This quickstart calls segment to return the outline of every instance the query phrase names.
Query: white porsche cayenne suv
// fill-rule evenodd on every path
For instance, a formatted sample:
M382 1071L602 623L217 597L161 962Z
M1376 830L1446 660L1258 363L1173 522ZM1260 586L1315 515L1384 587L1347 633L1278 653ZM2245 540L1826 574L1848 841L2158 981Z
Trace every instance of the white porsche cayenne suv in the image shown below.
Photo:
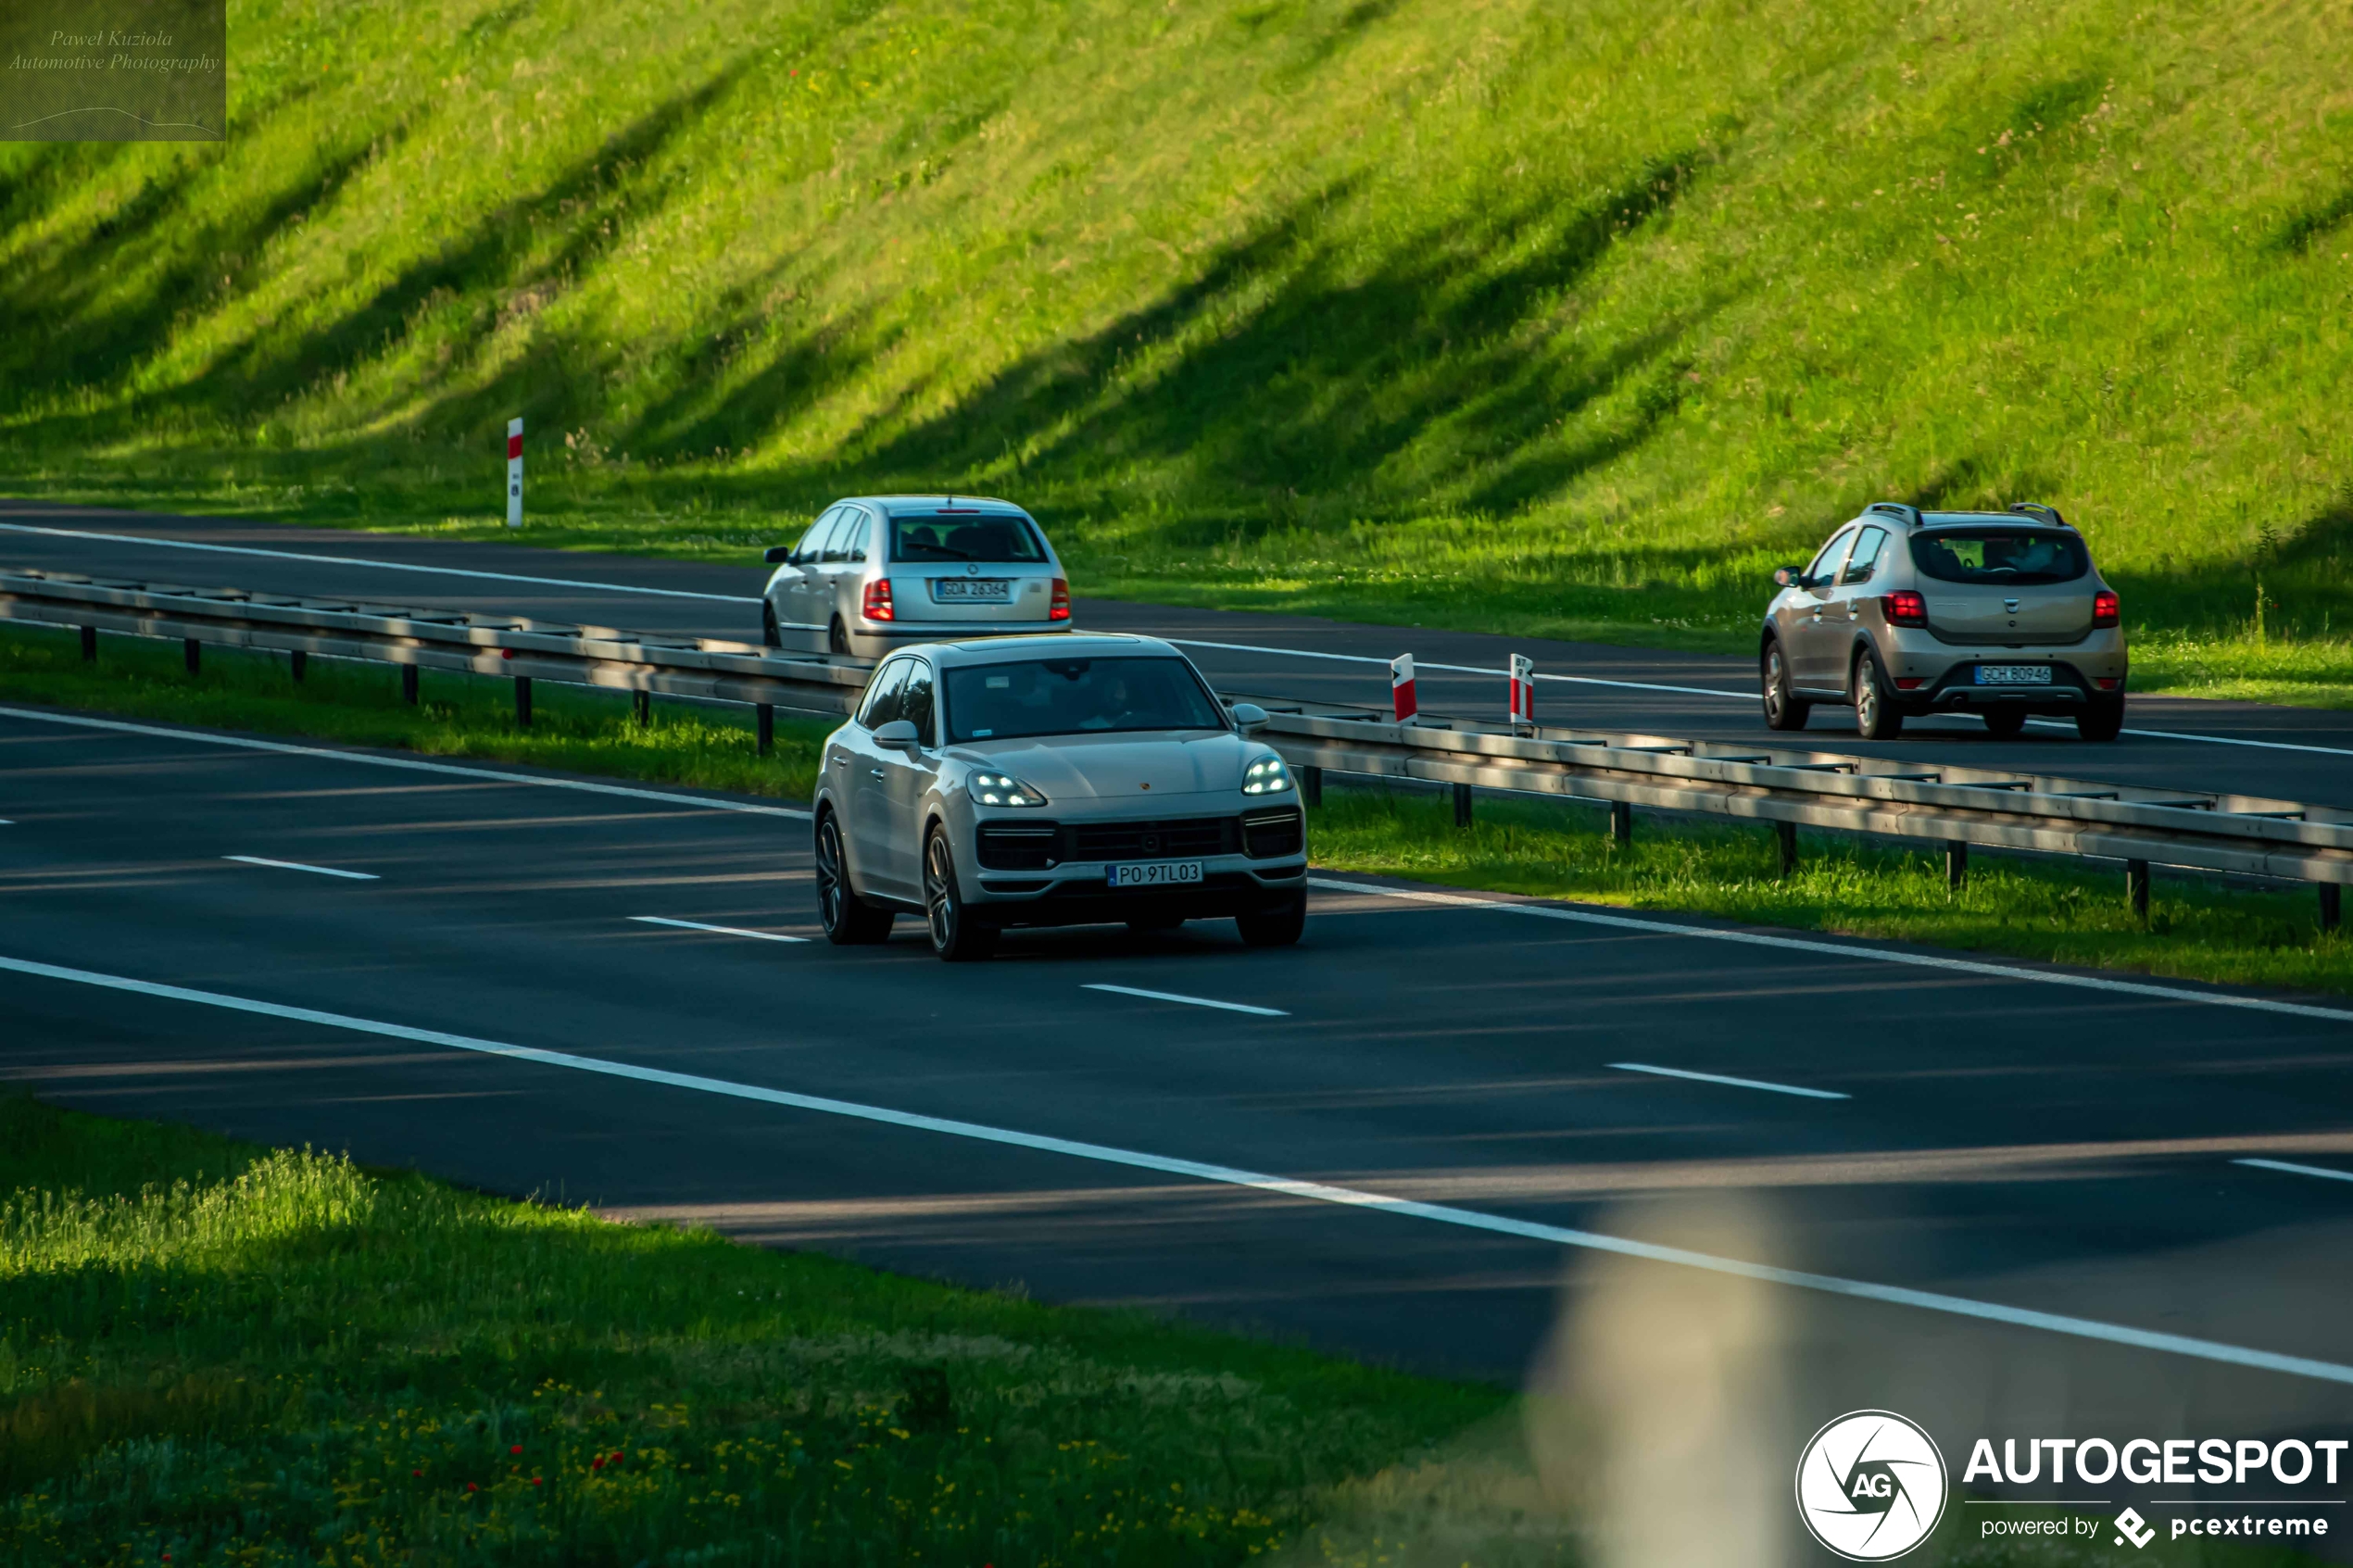
M1167 644L1149 638L1080 633L931 644L898 650L876 668L851 719L828 737L812 803L816 885L822 926L837 945L883 942L900 912L924 917L935 952L950 961L988 957L1003 928L1123 922L1137 931L1166 929L1190 919L1232 918L1249 946L1286 946L1300 938L1305 913L1304 821L1299 794L1279 755L1252 736L1267 716L1250 703L1227 711L1190 661Z

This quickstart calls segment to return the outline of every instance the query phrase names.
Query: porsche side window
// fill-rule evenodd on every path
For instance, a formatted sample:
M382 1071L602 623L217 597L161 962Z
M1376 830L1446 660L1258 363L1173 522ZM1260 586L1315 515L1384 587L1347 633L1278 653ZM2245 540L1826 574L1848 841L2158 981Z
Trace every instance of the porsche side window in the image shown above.
M870 732L893 720L902 717L902 691L913 660L901 659L889 661L879 671L869 687L856 721L861 727Z
M914 723L918 734L918 744L927 749L937 745L934 675L930 667L920 660L912 660L897 716Z

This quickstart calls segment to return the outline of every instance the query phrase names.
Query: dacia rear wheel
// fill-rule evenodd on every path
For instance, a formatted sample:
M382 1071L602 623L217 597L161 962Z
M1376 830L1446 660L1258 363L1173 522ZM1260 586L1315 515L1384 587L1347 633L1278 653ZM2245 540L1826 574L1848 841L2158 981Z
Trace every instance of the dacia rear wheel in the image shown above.
M850 883L837 815L829 809L822 813L816 829L814 851L816 887L822 925L830 942L838 945L871 945L887 940L895 916L890 909L872 905L858 897Z
M2022 733L2027 715L2021 709L1994 708L1984 711L1982 719L1988 733L1994 736L2005 739L2015 738Z
M1853 698L1857 733L1864 738L1872 740L1892 739L1901 735L1905 716L1895 706L1885 677L1875 652L1867 646L1858 653L1854 670Z
M1810 714L1811 704L1796 697L1791 688L1787 666L1778 638L1768 639L1761 657L1760 674L1764 716L1769 729L1785 732L1804 729Z
M2118 739L2123 725L2125 703L2122 697L2094 701L2077 713L2075 721L2080 738L2086 741L2107 742Z
M1302 935L1306 908L1306 897L1303 889L1281 903L1236 916L1236 924L1244 945L1255 947L1280 947L1294 945Z
M936 824L926 835L924 859L924 888L927 922L933 948L939 958L950 962L985 960L995 949L998 930L974 918L962 898L956 881L952 854L945 832Z

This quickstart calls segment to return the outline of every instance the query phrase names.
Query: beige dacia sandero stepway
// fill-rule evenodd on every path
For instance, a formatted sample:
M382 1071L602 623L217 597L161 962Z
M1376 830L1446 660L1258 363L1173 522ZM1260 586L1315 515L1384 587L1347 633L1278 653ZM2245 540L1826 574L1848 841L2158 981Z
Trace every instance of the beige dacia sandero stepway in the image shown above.
M1897 736L1907 715L1975 713L1996 736L2016 736L2031 714L2069 715L2083 740L2112 741L2123 726L2128 663L2119 596L2099 576L2082 536L2050 507L2022 503L2003 513L1924 511L1908 505L1881 501L1837 530L1806 569L1780 568L1762 633L1760 676L1766 721L1773 730L1801 730L1817 702L1850 703L1864 738Z

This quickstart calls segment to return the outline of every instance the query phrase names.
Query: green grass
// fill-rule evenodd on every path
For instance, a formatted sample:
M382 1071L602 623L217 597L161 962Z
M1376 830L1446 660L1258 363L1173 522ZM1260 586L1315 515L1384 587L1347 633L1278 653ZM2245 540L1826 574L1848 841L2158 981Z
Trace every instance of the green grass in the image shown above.
M2133 920L2117 874L2090 867L1979 855L1961 896L1946 892L1939 854L1809 834L1798 875L1780 878L1776 843L1765 828L1644 818L1630 852L1611 844L1598 809L1482 796L1471 833L1452 827L1451 808L1433 797L1334 786L1311 822L1311 854L1318 866L1405 876L1466 887L1614 903L2223 983L2353 991L2353 936L2321 932L2312 890L2234 891L2158 870L2146 928ZM622 695L537 684L533 728L515 727L508 681L423 671L421 706L403 705L390 668L312 661L307 682L292 684L283 657L211 648L197 677L185 674L177 646L119 636L102 638L100 662L85 666L72 632L0 625L0 700L86 709L171 721L503 761L803 800L810 797L828 721L778 716L774 756L758 757L749 722L729 709L656 703L652 726L637 727Z
M0 1564L1215 1564L1245 1562L1345 1504L1363 1477L1422 1462L1508 1407L1504 1391L1423 1379L1130 1315L1058 1308L734 1245L711 1234L608 1223L584 1212L484 1198L414 1174L369 1173L325 1154L263 1149L179 1128L98 1120L0 1097ZM1507 1553L1513 1562L1566 1562L1558 1534Z
M2242 892L2157 870L2145 928L2131 912L2120 872L1978 854L1958 894L1947 889L1941 852L1801 831L1798 871L1782 877L1777 841L1768 828L1642 817L1629 847L1614 844L1601 808L1480 797L1470 831L1453 828L1451 804L1440 796L1334 787L1310 819L1311 852L1318 867L1393 875L1456 886L1716 916L1727 920L2004 954L2058 963L2251 985L2353 992L2353 935L2320 932L2313 891Z
M1082 591L1743 650L1768 577L1862 500L2054 501L2081 521L2154 650L2139 684L2342 703L2353 680L2353 477L2340 412L2353 398L2353 130L2331 9L2174 0L1933 0L1893 9L1873 0L1077 0L440 1L394 7L232 0L233 132L226 145L0 146L0 479L14 492L498 538L504 420L531 420L533 541L746 560L837 493L894 487L996 491L1032 504L1067 548Z

